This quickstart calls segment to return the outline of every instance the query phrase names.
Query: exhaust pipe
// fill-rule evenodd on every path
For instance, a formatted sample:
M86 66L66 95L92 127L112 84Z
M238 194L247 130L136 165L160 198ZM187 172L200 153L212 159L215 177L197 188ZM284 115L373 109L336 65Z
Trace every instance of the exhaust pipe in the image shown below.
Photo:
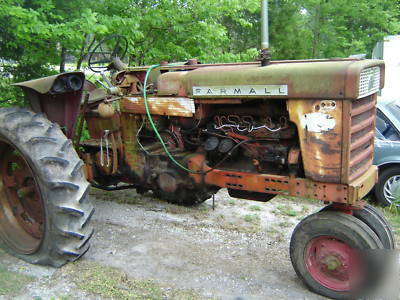
M261 48L262 50L266 49L269 49L269 34L268 5L268 0L262 0L261 3Z
M260 54L261 66L266 66L270 64L271 57L269 49L269 28L268 7L268 0L261 0L261 49Z

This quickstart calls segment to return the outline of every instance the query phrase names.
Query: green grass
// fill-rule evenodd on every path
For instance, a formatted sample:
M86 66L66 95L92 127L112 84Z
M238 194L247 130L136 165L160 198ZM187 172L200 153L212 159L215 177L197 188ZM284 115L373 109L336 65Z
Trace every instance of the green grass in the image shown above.
M261 211L262 209L260 206L256 205L251 205L249 208L249 210L254 211Z
M228 204L233 206L234 204L235 206L236 202L234 199L229 199L228 202Z
M134 279L130 278L124 273L117 269L101 265L91 262L80 261L79 263L72 263L65 267L64 270L77 286L81 290L101 298L114 299L133 299L137 300L164 299L175 299L179 300L188 299L200 300L205 298L200 295L197 291L189 289L177 289L164 286L156 281L150 280Z
M298 212L292 209L290 205L278 205L275 210L272 211L273 214L280 216L278 215L294 217L298 216Z
M244 216L244 220L249 223L258 224L260 221L260 216L256 214L248 214Z
M0 265L0 297L1 295L8 296L16 295L20 293L21 293L21 291L26 285L34 280L34 277L25 275L10 271L4 266Z
M393 231L396 239L398 249L400 246L400 210L399 208L391 207L386 207L388 208L384 208L383 211L387 219L392 226Z

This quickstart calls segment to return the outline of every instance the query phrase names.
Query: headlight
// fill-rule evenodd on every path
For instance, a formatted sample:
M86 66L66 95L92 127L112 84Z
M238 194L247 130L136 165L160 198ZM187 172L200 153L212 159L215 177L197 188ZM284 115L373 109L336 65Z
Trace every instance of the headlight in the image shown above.
M82 78L76 75L71 75L66 78L66 82L67 88L71 90L76 91L80 90L82 87L83 83Z
M73 74L71 75L67 75L58 77L54 83L52 87L52 92L56 94L64 93L74 91L80 91L83 85L83 81L81 77L77 75Z

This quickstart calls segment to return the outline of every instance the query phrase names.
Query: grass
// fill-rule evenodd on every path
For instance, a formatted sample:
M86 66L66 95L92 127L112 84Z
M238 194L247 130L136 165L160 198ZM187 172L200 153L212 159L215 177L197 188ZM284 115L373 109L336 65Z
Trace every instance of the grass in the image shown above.
M255 214L248 214L244 216L244 220L249 223L258 224L259 224L261 220L259 215Z
M232 231L240 233L249 234L253 234L261 232L261 228L259 224L253 224L251 223L243 224L239 222L229 222L225 221L223 222L219 222L218 225L221 229L228 231Z
M234 199L230 198L229 200L228 198L228 204L232 206L233 206L237 203L236 202Z
M395 207L388 207L383 209L384 214L387 219L392 226L393 231L396 239L398 249L400 246L400 209Z
M278 224L279 226L280 227L287 228L293 225L294 224L286 220L284 221L283 221Z
M10 271L4 266L0 265L0 295L9 296L15 295L20 293L21 291L26 285L34 280L34 277Z
M175 299L179 300L188 299L205 299L197 291L189 289L176 289L164 286L157 282L152 280L132 279L128 277L125 273L117 269L97 264L93 262L80 261L79 263L72 263L65 267L65 271L77 286L80 289L86 292L103 298L116 299L133 299L137 300L164 299Z
M249 208L249 210L254 211L261 211L262 209L260 206L256 205L251 205Z
M294 217L298 216L298 212L297 211L292 209L290 205L278 205L275 210L272 211L274 214L280 216L278 215Z
M210 210L207 206L203 205L194 206L192 207L188 206L184 206L167 203L163 203L165 204L165 212L172 214L190 214L196 216L207 215L210 211Z

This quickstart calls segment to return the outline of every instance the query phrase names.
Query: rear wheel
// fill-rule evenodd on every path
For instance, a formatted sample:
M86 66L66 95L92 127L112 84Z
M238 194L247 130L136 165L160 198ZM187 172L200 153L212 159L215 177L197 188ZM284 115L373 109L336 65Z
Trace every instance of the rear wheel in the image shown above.
M309 288L315 292L324 296L336 299L348 299L357 295L362 284L370 280L369 276L371 272L368 272L372 267L362 254L364 250L368 250L383 249L383 245L375 233L365 224L353 216L333 211L325 211L308 216L297 225L293 233L290 244L290 255L293 266L297 274Z
M0 245L9 253L30 263L49 265L58 267L83 255L89 248L88 242L94 231L89 222L94 210L89 200L88 195L89 186L83 174L83 163L79 158L72 146L71 141L67 139L58 126L50 122L44 117L24 109L12 108L0 108Z

